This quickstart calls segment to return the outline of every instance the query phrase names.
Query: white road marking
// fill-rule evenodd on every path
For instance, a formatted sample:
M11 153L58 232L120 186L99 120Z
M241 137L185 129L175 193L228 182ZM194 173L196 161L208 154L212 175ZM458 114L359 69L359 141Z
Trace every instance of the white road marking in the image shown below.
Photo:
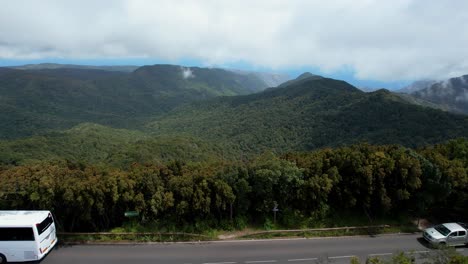
M261 261L245 261L245 263L274 263L278 261L276 260L265 260Z
M341 256L327 257L330 259L338 259L345 258L349 258L356 257L354 255L350 255L348 256Z
M426 251L428 250L424 251L408 251L404 253L409 254L419 254L424 253L428 253L431 251Z
M205 264L234 264L238 262L215 262L213 263L202 263Z
M333 237L327 238L329 237L320 237L314 238L316 237L310 238L304 238L298 237L300 238L287 238L267 239L248 239L228 240L223 240L207 241L203 241L199 243L237 243L266 242L285 241L309 240L329 239ZM171 242L176 244L178 243L181 244L192 243L193 245L193 242Z
M461 252L465 250L463 249L456 249L457 252Z
M305 258L301 259L288 259L288 262L293 262L308 261L313 261L318 259L316 258Z

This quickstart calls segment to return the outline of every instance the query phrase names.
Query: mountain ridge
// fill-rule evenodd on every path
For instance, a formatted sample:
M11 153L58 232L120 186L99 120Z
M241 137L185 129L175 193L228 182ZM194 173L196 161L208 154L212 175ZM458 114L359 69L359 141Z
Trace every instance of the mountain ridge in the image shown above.
M103 65L99 66L91 65L64 64L54 63L40 63L38 64L28 64L17 66L6 66L9 68L23 70L28 70L61 69L91 69L111 71L124 72L132 72L140 66L130 65Z
M129 167L133 162L142 162L177 159L192 160L240 159L271 151L278 153L313 150L319 148L334 147L363 142L378 144L399 144L412 147L441 142L449 139L466 136L468 132L468 117L414 105L385 89L369 93L365 93L344 81L327 78L312 78L301 79L288 85L270 88L260 92L246 95L214 97L182 104L166 112L141 120L141 127L129 126L131 130L90 123L78 124L65 131L52 131L31 137L21 139L0 141L0 163L10 164L62 157L77 161L118 164ZM145 68L145 74L152 74L151 68Z
M126 128L137 127L143 124L144 120L158 114L162 114L182 104L223 95L233 95L250 93L267 88L266 84L256 77L241 75L219 69L197 68L190 68L174 65L154 65L139 68L132 72L124 72L108 71L100 69L77 69L69 68L22 70L7 68L0 68L0 108L5 114L0 117L0 121L6 125L0 128L0 138L14 138L32 135L56 129L66 129L83 122L92 122L115 127ZM192 76L184 75L188 71L193 71Z
M248 150L252 150L251 146L255 146L262 150L271 148L281 152L285 151L306 150L322 147L353 143L364 140L374 143L383 144L394 142L409 146L416 146L446 140L444 132L449 138L466 135L468 131L468 118L414 105L409 103L387 90L382 89L371 93L365 93L345 82L326 78L308 79L275 88L268 89L260 93L230 98L214 98L200 107L194 105L179 109L148 124L148 130L156 134L179 133L205 138L209 137L220 141L228 141ZM397 133L402 139L396 138ZM414 123L415 131L411 128Z

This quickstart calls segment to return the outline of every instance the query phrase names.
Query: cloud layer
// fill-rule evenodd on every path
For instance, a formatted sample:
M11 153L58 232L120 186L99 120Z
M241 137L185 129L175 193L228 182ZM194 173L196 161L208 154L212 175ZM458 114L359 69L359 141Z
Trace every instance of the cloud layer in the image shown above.
M91 59L120 58L153 58L170 62L185 59L201 60L208 65L221 65L236 62L245 62L254 65L276 69L296 67L317 67L325 73L337 71L344 68L353 70L357 78L390 81L460 76L468 73L468 32L465 28L468 23L468 1L462 0L441 1L405 0L384 1L376 0L347 0L325 1L321 0L287 1L272 0L244 1L205 0L155 1L134 0L96 1L92 0L72 1L53 0L31 1L16 0L3 2L0 11L0 59L30 59L53 58Z

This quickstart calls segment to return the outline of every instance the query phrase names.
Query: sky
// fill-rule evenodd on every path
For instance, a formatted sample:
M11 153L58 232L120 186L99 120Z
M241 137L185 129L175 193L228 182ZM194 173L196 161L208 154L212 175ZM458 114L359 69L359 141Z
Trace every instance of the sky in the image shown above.
M234 1L212 0L103 0L99 1L91 0L70 1L64 0L16 1L2 1L0 12L0 66L7 66L47 62L99 65L142 65L167 63L191 66L236 68L250 70L285 73L294 77L305 71L347 81L359 87L366 87L394 89L399 88L414 80L429 79L444 79L468 74L468 0L435 1L413 0L394 0L390 1L372 0L282 0L238 0Z

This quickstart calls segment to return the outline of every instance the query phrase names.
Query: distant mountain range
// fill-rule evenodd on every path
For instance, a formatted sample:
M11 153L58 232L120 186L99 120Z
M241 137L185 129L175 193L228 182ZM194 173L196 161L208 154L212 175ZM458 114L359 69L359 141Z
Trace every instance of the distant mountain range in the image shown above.
M379 90L379 88L369 87L359 87L358 89L362 90L360 91L369 92L373 92Z
M253 75L262 80L267 86L268 87L275 87L291 79L288 75L284 74L274 73L262 72L250 71L231 69L226 69L226 70L245 75Z
M145 122L146 119L164 113L184 103L221 96L228 96L247 94L260 91L270 86L271 82L267 82L253 73L238 73L221 69L211 68L185 67L173 65L159 65L139 67L130 72L133 66L108 66L97 67L73 65L42 64L19 67L23 69L0 68L0 109L3 113L0 117L0 122L5 125L0 128L0 138L14 138L27 136L52 130L69 128L83 122L91 122L118 127L134 128Z
M275 87L266 88L271 84L253 74L228 70L170 65L142 66L131 72L69 68L26 70L0 68L0 123L0 137L7 140L0 141L0 163L14 163L59 158L118 164L170 159L199 160L218 158L240 158L266 151L281 153L344 145L359 142L366 142L378 144L400 144L412 147L435 143L468 135L468 116L453 114L419 105L418 98L412 97L412 101L385 90L366 93L345 82L307 73ZM460 86L467 79L450 81L451 87Z
M113 71L124 72L132 72L140 66L128 65L120 66L122 65L114 66L105 66L83 65L67 64L45 63L41 63L39 64L30 64L18 66L11 66L8 68L16 69L25 70L29 70L62 69L77 69L100 70Z
M456 113L468 114L468 75L463 76L442 81L434 81L432 80L416 82L406 88L396 91L398 92L407 94L409 95L403 95L403 97L420 104L437 108Z
M30 64L18 66L11 66L7 68L26 70L40 70L63 69L77 69L100 70L110 71L125 72L132 72L140 68L140 66L130 65L101 66L89 65L62 64L53 63L42 63L38 64ZM265 72L251 71L224 68L219 68L224 70L233 72L242 75L246 75L255 76L255 78L258 78L264 82L265 87L275 87L292 78L285 74Z

